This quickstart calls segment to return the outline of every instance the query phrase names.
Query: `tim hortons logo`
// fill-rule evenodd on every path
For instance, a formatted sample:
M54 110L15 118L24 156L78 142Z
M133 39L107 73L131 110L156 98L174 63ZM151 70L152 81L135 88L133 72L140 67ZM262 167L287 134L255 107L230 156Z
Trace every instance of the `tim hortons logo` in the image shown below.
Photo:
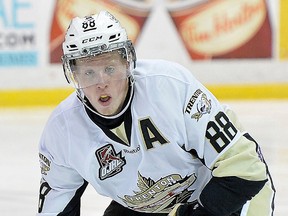
M201 11L196 14L192 14L184 20L180 28L180 31L186 44L188 45L189 49L200 54L207 55L207 56L218 55L226 53L239 47L245 43L256 34L264 23L267 11L266 9L264 0L230 0L228 1L220 1Z
M102 180L109 178L119 173L123 170L123 166L127 163L124 157L122 157L121 152L117 153L116 152L114 148L111 144L108 144L101 148L96 151L95 154L100 166L99 171L99 178Z

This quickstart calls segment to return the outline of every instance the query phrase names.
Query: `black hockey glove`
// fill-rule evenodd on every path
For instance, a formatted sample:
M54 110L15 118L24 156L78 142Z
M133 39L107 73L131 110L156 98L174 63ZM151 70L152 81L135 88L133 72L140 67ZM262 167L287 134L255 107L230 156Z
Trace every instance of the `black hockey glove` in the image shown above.
M172 211L167 215L169 216L213 216L208 212L197 202L192 202L194 203L182 203L175 205L175 206Z

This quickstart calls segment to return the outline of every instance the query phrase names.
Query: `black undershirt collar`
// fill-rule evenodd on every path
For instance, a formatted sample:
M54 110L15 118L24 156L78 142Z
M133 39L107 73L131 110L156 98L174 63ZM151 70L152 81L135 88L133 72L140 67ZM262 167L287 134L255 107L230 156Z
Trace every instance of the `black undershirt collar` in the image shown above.
M89 117L94 123L100 127L107 136L115 141L127 145L121 139L112 132L110 130L120 126L124 121L125 132L129 142L130 144L131 138L132 117L131 114L131 103L130 103L128 108L127 109L123 114L118 117L114 119L107 119L98 115L94 113L89 109L91 109L97 112L91 104L87 98L85 98L87 106L89 106L89 108L88 108L84 105L85 110ZM125 107L129 101L130 96L131 92L131 87L129 84L129 88L127 94L127 95L123 104L123 107Z

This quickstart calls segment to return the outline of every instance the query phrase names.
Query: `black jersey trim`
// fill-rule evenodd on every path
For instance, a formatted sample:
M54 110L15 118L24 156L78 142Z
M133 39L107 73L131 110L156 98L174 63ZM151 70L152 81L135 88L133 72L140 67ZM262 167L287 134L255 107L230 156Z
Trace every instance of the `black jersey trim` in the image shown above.
M246 201L252 199L252 197L256 195L263 187L268 180L258 181L251 181L243 179L236 177L213 177L205 187L200 195L200 200L203 205L205 209L213 215L233 215L233 213L239 212L242 208Z
M167 213L147 213L134 211L128 208L123 206L116 202L117 201L112 200L108 207L106 209L103 216L167 216Z
M244 138L245 137L249 140L255 143L256 145L256 151L264 164L265 164L266 170L267 175L269 180L271 184L271 189L274 191L272 203L271 202L272 215L274 214L275 206L275 199L276 189L273 182L271 174L268 168L268 166L265 160L263 155L262 155L260 146L258 144L249 133L245 133L247 134L244 134Z
M73 197L62 212L57 215L58 216L80 216L81 198L88 184L88 183L85 179L84 182L82 186L78 189Z

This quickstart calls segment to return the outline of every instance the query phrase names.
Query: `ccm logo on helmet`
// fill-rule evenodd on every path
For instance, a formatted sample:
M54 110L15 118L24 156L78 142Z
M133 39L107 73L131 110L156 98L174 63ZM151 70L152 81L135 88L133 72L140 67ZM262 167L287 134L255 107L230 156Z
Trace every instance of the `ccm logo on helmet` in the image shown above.
M95 36L90 38L84 39L82 40L82 44L83 44L95 41L99 39L102 39L102 36Z

